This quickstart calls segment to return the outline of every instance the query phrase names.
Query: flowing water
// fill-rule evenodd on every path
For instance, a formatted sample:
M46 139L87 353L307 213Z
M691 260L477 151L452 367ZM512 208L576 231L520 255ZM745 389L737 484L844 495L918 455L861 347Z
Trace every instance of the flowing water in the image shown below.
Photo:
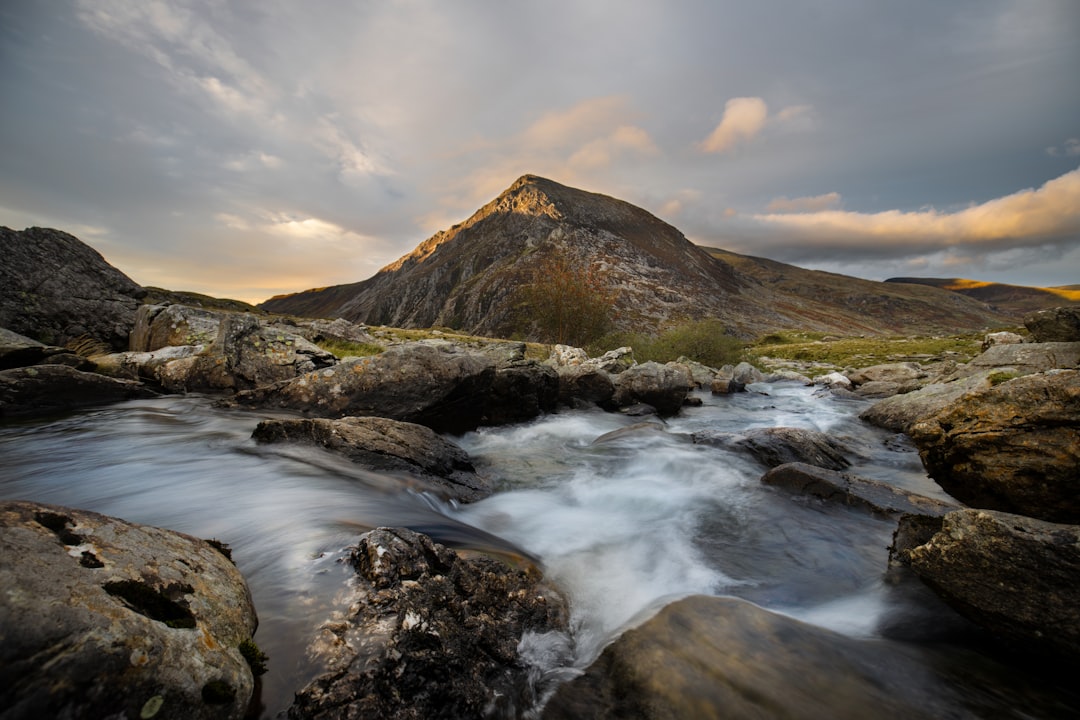
M573 635L571 665L584 668L616 635L675 599L697 593L738 596L768 608L849 635L912 644L971 643L968 628L917 583L886 583L887 549L895 522L761 486L762 467L745 455L689 441L688 433L784 426L823 430L852 448L853 471L929 495L946 497L924 474L915 451L900 437L869 427L856 418L865 403L819 395L799 384L753 385L754 393L715 397L704 394L702 407L685 409L678 417L645 425L621 415L586 410L561 412L519 425L484 429L453 439L470 453L479 470L497 480L500 492L483 501L458 508L424 494L401 490L395 479L365 472L317 448L255 445L249 435L266 413L216 409L208 397L174 396L125 403L54 419L0 427L0 498L33 500L85 509L226 542L250 586L261 621L256 641L270 655L270 670L261 682L262 717L275 718L316 671L304 651L319 624L329 617L349 572L340 560L364 527L407 526L451 544L502 550L515 546L538 558L549 578L571 599ZM974 691L1002 695L990 717L1043 717L1023 712L1025 679L1017 691ZM1036 687L1040 707L1077 709L1073 698L1057 688Z

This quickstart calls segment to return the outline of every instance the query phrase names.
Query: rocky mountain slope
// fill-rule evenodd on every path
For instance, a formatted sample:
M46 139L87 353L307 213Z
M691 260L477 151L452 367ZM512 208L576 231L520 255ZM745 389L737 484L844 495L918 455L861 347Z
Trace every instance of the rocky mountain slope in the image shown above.
M1026 313L1057 306L1080 305L1080 286L1071 286L1040 288L959 278L935 278L904 277L886 279L886 283L918 284L948 290L974 299L986 304L996 311L1021 317Z
M849 334L956 332L1005 325L1015 321L970 298L930 287L891 285L813 271L696 246L677 229L640 208L614 198L569 187L527 174L464 222L434 235L411 252L365 281L272 298L260 306L267 311L316 316L340 316L355 322L406 327L445 326L477 334L504 336L529 333L528 308L521 305L520 287L537 280L547 258L560 254L582 270L592 268L615 294L615 327L622 329L654 329L689 319L718 318L735 334L750 337L775 329L797 328Z

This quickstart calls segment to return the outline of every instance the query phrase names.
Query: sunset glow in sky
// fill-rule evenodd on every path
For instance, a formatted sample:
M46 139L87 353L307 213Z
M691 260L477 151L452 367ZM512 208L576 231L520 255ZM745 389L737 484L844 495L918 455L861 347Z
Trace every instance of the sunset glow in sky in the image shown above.
M78 235L138 283L256 301L281 293L365 279L436 232L464 219L526 172L625 199L672 223L696 243L872 279L900 276L960 277L1043 286L1080 283L1080 6L1076 0L858 0L729 2L721 0L386 1L39 0L0 5L0 226L51 226Z

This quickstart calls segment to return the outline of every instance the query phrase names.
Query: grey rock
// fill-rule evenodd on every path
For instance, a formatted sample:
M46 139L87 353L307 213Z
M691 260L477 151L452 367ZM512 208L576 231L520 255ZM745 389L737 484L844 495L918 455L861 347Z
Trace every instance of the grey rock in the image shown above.
M541 582L535 571L520 571L484 555L467 559L427 537L405 529L378 528L362 536L349 558L357 576L341 606L341 612L323 626L310 651L326 671L299 692L288 714L294 720L304 719L377 717L414 719L437 718L524 717L548 688L521 648L536 637L558 635L566 641L568 609L561 597Z
M598 405L604 407L609 406L615 391L612 375L596 367L587 365L566 365L557 367L558 383L558 402L569 407L579 403Z
M732 372L732 377L736 382L740 382L744 385L761 382L765 381L765 376L759 369L747 362L740 362L734 368Z
M491 483L477 475L468 454L458 446L425 426L378 417L348 417L339 419L290 419L261 421L251 436L260 443L292 442L320 446L339 454L364 467L379 472L405 473L416 480L422 489L433 489L445 497L462 502L474 501L492 494Z
M253 674L238 646L254 634L258 622L244 578L222 552L204 541L175 532L131 523L85 511L35 503L0 502L0 612L3 640L0 644L0 704L5 718L109 718L214 719L244 717L254 686Z
M1024 319L1024 323L1035 341L1040 343L1053 342L1075 342L1080 341L1080 306L1069 306L1037 311L1028 315Z
M940 530L927 543L909 550L907 559L912 569L958 612L1002 637L1019 643L1027 649L1052 652L1074 662L1080 658L1080 534L1080 527L1046 522L1013 514L972 509L948 513L940 522Z
M661 416L675 415L680 410L687 395L690 384L689 374L685 369L675 364L665 365L650 361L632 367L615 376L613 381L615 389L612 401L617 407L627 407L637 403L643 403L653 406Z
M32 339L4 328L0 328L0 370L29 366L46 362L51 358L67 352L64 348L44 344Z
M827 501L860 508L876 513L894 515L907 514L939 516L959 508L959 505L909 492L884 482L801 463L790 463L770 469L761 479L762 483L801 494L813 496Z
M890 397L880 400L862 412L859 417L870 424L896 432L906 432L916 423L940 411L970 392L990 387L990 377L995 370L984 369L976 374L946 383L933 383L911 392Z
M186 305L173 304L168 306L156 305L142 305L137 310L134 328L131 334L128 349L137 352L152 351L171 346L208 345L213 343L217 338L222 318L230 314Z
M483 403L483 414L480 421L483 425L493 426L525 421L554 410L558 402L560 381L558 372L547 365L531 360L514 360L509 364L502 362L497 368L489 393L479 401Z
M72 235L57 230L35 227L20 231L0 227L0 321L0 326L47 344L61 345L85 335L100 341L117 350L126 350L140 298L146 295L145 290L107 262L101 255Z
M108 377L95 373L86 372L64 365L45 364L0 371L0 418L8 418L40 416L149 396L154 394L140 382Z
M981 372L986 369L1009 369L1019 374L1029 374L1054 369L1068 369L1080 366L1080 342L1047 342L1045 343L1033 343L994 345L970 361L966 365L958 367L951 377L957 378Z
M693 433L693 441L697 443L745 451L766 467L772 468L789 463L799 462L833 470L843 470L851 465L847 457L853 451L842 443L825 434L815 430L785 427L751 429L741 433L721 433L713 431L700 431Z
M985 335L981 346L983 351L987 350L991 346L1003 344L1019 344L1025 342L1024 337L1016 333L1005 331L990 333Z

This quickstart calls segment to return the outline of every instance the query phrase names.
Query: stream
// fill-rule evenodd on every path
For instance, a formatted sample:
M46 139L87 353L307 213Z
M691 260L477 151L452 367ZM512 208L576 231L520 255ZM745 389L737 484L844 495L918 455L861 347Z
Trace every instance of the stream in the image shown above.
M886 553L896 521L767 488L758 481L765 468L746 455L688 441L688 433L785 426L825 431L851 448L852 472L936 497L947 497L924 473L916 453L905 438L869 426L856 418L867 402L835 397L795 383L751 385L752 392L728 396L699 395L704 404L641 427L638 419L596 410L566 410L522 424L478 430L452 439L470 453L478 470L496 480L498 493L472 505L454 506L427 495L401 490L392 479L366 472L320 449L256 444L249 437L258 421L283 414L219 409L208 396L170 396L128 402L51 419L0 426L0 498L31 500L79 508L226 542L250 586L260 621L256 642L271 658L259 692L263 718L282 717L295 692L318 672L304 653L318 626L329 617L350 570L340 560L362 530L381 525L410 527L451 545L497 544L492 535L538 558L551 582L571 599L575 667L584 668L616 637L675 599L695 594L737 596L772 610L855 637L941 649L940 663L962 663L994 653L974 631L917 582L889 582ZM988 718L1075 717L1080 706L1071 691L994 657L994 687L982 687L984 673L968 690L990 701Z

